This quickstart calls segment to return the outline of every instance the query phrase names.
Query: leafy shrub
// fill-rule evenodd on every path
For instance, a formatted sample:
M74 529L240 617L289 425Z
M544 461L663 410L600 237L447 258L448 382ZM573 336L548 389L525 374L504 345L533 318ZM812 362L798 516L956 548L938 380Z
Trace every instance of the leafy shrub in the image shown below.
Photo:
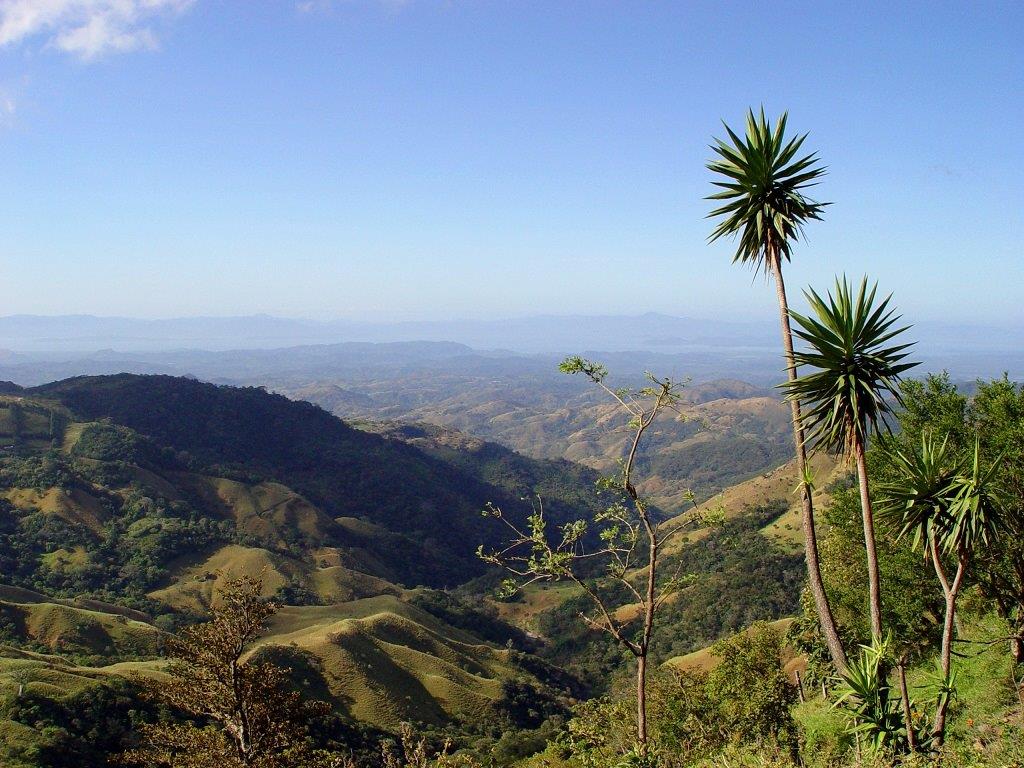
M678 672L674 686L666 692L659 722L659 742L663 747L684 755L697 755L720 751L731 744L759 745L769 750L773 748L794 752L796 745L796 727L790 711L797 698L796 689L781 667L782 635L768 624L759 621L747 631L719 641L710 650L718 661L710 671L697 670Z
M155 716L155 708L140 700L135 685L120 678L113 678L104 684L90 686L75 694L59 699L35 693L30 689L11 703L8 710L8 717L12 720L34 728L44 735L43 743L38 747L35 757L38 768L77 768L94 765L107 765L107 755L120 751L129 743L136 725Z
M649 692L652 753L658 764L665 766L690 766L726 753L734 755L740 746L776 760L790 761L797 753L797 726L790 712L798 694L782 668L782 635L768 624L757 623L748 631L722 640L711 649L718 662L709 670L690 670L656 676ZM633 752L635 705L630 695L597 698L578 706L556 743L563 754L587 768L633 765L643 757Z
M72 488L75 483L74 474L64 457L58 451L52 450L45 453L26 456L13 456L6 460L0 470L0 486L7 487L31 488L41 490L55 487L60 488Z

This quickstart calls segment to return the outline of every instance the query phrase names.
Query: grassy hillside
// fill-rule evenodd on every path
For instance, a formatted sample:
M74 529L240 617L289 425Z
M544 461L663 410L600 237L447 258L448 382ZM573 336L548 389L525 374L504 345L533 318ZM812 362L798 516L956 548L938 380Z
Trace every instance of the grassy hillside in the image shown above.
M709 644L758 620L788 622L799 610L799 594L804 580L803 549L799 503L794 491L797 475L792 461L729 488L699 504L701 511L722 511L727 522L723 528L699 529L672 541L663 551L665 571L695 574L694 582L664 605L655 634L660 659L666 663L699 662ZM540 653L601 687L621 661L617 649L605 636L587 631L579 621L578 613L590 607L577 588L568 583L533 583L511 601L491 601L501 618L546 641ZM809 463L817 480L815 499L819 511L828 502L830 489L847 481L848 469L825 454L815 454ZM635 615L637 606L626 604L616 613L620 619Z
M526 674L516 668L510 650L499 650L392 595L381 595L324 607L286 607L275 618L269 635L261 641L260 651L272 646L279 663L294 665L290 658L305 656L314 660L315 685L341 703L347 713L362 721L393 729L406 720L438 725L450 721L481 722L496 715L504 695L504 684Z
M0 601L0 630L5 641L54 653L70 653L80 657L105 658L109 659L151 657L157 654L159 631L150 624L123 616L47 602L29 604Z

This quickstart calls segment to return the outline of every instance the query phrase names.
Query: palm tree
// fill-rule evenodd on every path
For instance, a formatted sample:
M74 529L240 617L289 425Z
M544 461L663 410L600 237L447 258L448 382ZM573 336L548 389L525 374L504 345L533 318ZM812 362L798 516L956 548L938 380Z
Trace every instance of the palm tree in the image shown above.
M891 410L891 401L900 402L898 383L900 374L917 364L904 362L909 344L890 345L891 340L907 328L893 328L899 318L888 307L891 295L875 307L876 285L869 288L865 277L855 297L852 286L845 278L836 280L834 292L825 300L812 290L805 292L814 316L804 316L791 310L790 315L799 326L794 333L810 347L794 354L796 365L812 367L815 371L796 378L785 385L788 399L801 402L808 407L805 417L811 440L818 446L853 459L857 467L868 568L870 613L873 639L879 643L882 638L880 581L874 532L874 521L865 456L866 445L871 434L878 434Z
M977 441L971 466L967 468L959 467L951 457L945 440L940 444L928 433L922 436L921 450L908 454L894 450L888 456L897 478L881 487L881 513L895 523L900 537L913 533L913 547L922 547L933 564L945 596L945 610L940 658L942 681L932 732L933 747L941 747L944 741L945 723L951 691L951 663L956 604L973 554L979 546L989 544L998 536L1005 521L1002 503L994 483L1001 459L997 459L987 470L982 470ZM943 554L956 558L956 569L951 581L943 563Z
M716 138L712 148L718 157L707 164L708 169L726 179L712 183L722 190L706 198L723 202L707 216L722 217L709 238L712 242L726 235L739 239L733 261L752 266L755 271L773 275L776 288L784 352L789 382L795 380L796 374L787 298L781 264L791 259L792 245L800 236L807 221L820 219L825 204L808 199L803 193L825 173L815 153L798 156L807 134L789 139L785 137L787 116L784 112L773 128L762 108L759 119L748 109L745 138L741 138L725 124L731 144ZM834 665L841 673L846 667L846 657L826 594L820 567L800 403L794 399L791 404L797 468L801 481L802 520L809 584L819 618L820 625Z
M933 555L942 530L948 527L947 523L955 496L956 463L949 448L948 434L940 443L929 430L921 434L920 449L911 451L902 451L893 445L885 450L886 463L893 473L894 479L879 488L879 516L896 531L897 540L913 534L912 548L923 548L926 558L932 559L941 582L947 583L940 558ZM904 658L898 667L906 728L909 751L916 751L916 743L905 679ZM942 648L946 648L947 639L944 632Z

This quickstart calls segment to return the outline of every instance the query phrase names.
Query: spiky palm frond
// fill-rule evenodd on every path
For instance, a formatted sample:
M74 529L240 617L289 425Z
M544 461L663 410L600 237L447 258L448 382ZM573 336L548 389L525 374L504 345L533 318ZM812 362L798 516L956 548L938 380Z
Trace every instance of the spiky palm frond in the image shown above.
M865 446L869 433L879 431L893 402L901 402L898 384L900 375L917 364L904 362L910 344L888 344L908 327L894 327L900 318L889 307L891 295L875 306L877 284L869 288L867 278L863 279L856 295L846 277L836 280L834 291L825 300L812 289L804 292L814 314L806 316L790 310L790 315L797 324L795 334L809 347L794 354L795 364L816 369L783 385L787 399L795 399L806 405L805 422L811 441L833 452L850 454L855 445Z
M1002 495L997 485L997 477L1003 456L999 456L988 468L982 468L980 458L980 445L976 439L973 460L969 469L956 477L954 483L954 498L950 509L949 524L942 532L941 543L946 552L970 552L980 545L989 545L1005 526L1006 514Z
M940 441L930 432L922 433L920 449L905 452L892 448L886 452L887 463L894 470L895 479L880 485L878 490L879 500L878 512L883 520L893 526L899 538L912 534L914 547L925 547L933 536L942 534L952 523L950 510L957 493L956 483L958 464L948 446L948 437Z
M713 183L720 191L705 199L724 202L708 214L708 218L723 217L709 237L712 242L726 235L739 237L734 261L753 264L756 270L764 268L772 254L781 259L790 260L792 242L799 238L807 221L820 219L826 203L819 203L805 197L804 192L826 173L815 152L797 157L807 134L789 138L785 136L787 114L783 113L773 127L761 108L759 117L748 109L745 138L740 138L728 125L723 123L731 144L716 138L712 149L718 157L707 164L707 169L726 178Z

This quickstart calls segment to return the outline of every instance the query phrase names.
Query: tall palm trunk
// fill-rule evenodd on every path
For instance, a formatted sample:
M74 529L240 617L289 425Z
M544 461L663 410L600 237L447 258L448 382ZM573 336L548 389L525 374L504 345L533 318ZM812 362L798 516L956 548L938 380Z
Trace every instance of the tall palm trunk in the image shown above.
M932 561L945 595L945 613L941 646L940 661L944 682L950 680L952 649L956 612L956 605L968 564L967 554L961 552L958 559L958 566L952 583L950 583L943 566L937 541L933 537L930 543ZM947 714L950 697L944 690L938 701L932 731L933 744L937 749L943 745Z
M867 556L870 612L872 636L875 641L880 641L882 637L880 578L874 530L873 510L869 490L869 486L865 455L865 447L860 439L856 437L854 448L858 475L865 547Z
M801 481L802 526L804 537L806 563L810 588L815 603L821 629L834 665L840 673L846 672L847 660L823 583L819 560L811 489L803 481L806 476L807 458L801 410L798 400L791 401L792 420L798 473ZM767 262L772 270L776 287L780 314L782 338L789 382L797 379L787 297L779 257L773 248L769 250Z

